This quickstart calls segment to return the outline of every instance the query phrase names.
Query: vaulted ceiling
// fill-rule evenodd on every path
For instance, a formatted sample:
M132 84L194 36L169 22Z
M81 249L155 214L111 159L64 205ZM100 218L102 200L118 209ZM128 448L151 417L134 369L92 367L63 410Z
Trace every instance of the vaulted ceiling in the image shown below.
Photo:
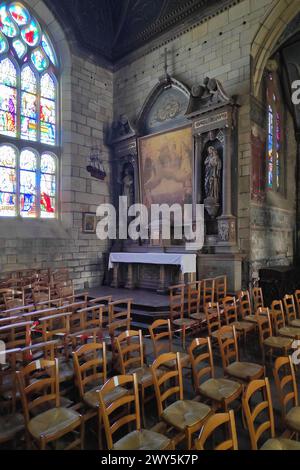
M45 0L49 7L60 19L63 23L74 35L78 44L90 52L101 56L110 62L115 62L134 50L145 44L149 41L175 26L194 16L200 17L208 13L212 7L228 2L228 0Z

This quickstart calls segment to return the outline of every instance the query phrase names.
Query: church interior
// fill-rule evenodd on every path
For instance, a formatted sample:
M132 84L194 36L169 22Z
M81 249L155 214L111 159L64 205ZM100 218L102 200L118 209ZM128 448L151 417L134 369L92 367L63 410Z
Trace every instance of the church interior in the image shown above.
M3 0L0 5L0 450L70 450L180 452L259 450L300 450L300 408L298 396L300 381L300 98L300 0Z

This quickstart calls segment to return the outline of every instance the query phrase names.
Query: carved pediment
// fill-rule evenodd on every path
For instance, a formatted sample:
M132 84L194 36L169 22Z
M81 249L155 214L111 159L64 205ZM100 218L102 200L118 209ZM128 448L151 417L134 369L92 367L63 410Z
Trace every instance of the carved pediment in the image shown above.
M190 98L190 91L184 84L166 74L157 84L148 96L137 121L137 126L140 135L147 135L166 130L188 123L186 115Z
M211 110L213 110L225 105L234 103L234 99L231 98L225 91L222 85L218 80L206 77L202 85L196 85L192 87L190 100L187 112L187 116L191 117L194 115L205 113Z

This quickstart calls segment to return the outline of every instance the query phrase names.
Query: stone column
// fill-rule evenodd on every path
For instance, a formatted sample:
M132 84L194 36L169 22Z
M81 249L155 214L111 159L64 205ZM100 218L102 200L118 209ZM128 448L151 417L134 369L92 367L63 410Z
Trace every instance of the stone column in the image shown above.
M231 125L224 129L223 170L222 206L222 216L218 218L218 230L219 244L224 245L232 246L236 244L236 218L232 214L232 138Z

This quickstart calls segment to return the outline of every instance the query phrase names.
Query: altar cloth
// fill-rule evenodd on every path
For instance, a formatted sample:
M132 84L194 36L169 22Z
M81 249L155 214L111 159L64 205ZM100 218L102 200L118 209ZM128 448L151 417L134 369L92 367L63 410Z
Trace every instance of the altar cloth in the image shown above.
M111 253L109 259L109 269L112 269L114 263L139 264L171 265L176 265L180 266L181 272L184 274L196 273L196 254L178 254L174 253L170 254L164 253Z

